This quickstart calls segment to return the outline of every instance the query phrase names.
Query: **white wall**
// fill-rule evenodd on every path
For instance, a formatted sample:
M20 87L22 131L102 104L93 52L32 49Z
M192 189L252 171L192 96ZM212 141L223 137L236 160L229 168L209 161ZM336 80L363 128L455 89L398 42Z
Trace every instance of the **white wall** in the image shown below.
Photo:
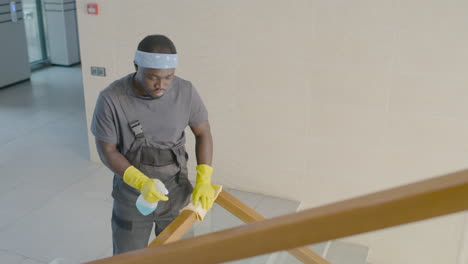
M91 119L97 95L109 83L133 70L132 56L138 42L147 34L165 33L176 43L180 56L180 66L177 73L195 84L208 107L215 141L214 181L230 187L303 201L303 209L424 179L468 167L468 95L466 70L468 66L468 2L456 0L441 1L431 0L328 1L308 0L280 1L214 1L97 0L100 10L99 17L85 14L86 1L78 0L78 13L84 84L88 123ZM457 261L464 223L462 213L439 220L349 239L368 244L373 250L374 264L407 263L437 263L441 259ZM90 65L107 67L106 78L90 76ZM428 245L407 251L405 243L399 243L409 235L414 239L413 243ZM441 231L447 239L426 243L428 237L439 236ZM91 157L97 161L93 137L90 135ZM187 144L193 154L193 137Z

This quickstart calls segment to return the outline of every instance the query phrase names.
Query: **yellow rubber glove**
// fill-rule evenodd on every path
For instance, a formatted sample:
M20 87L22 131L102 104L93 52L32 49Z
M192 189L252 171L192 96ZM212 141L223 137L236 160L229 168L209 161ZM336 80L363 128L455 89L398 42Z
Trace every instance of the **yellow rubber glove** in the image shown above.
M163 201L167 201L168 197L159 192L158 192L152 179L143 174L143 173L133 166L129 166L125 171L123 177L124 182L136 189L140 190L142 195L145 200L151 203L154 203L161 200Z
M196 167L197 173L196 180L196 184L193 191L192 198L194 205L198 205L198 201L201 201L201 206L202 204L203 209L207 210L211 209L214 201L215 191L211 184L211 178L213 169L210 165L201 164Z

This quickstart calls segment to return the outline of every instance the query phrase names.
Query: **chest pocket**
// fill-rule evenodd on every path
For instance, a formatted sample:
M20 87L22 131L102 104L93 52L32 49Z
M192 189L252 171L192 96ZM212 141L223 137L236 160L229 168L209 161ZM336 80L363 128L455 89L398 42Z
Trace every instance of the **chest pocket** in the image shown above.
M143 146L141 150L141 162L142 164L156 167L161 167L173 164L176 164L176 158L174 153L169 149L159 149L152 147L147 146Z

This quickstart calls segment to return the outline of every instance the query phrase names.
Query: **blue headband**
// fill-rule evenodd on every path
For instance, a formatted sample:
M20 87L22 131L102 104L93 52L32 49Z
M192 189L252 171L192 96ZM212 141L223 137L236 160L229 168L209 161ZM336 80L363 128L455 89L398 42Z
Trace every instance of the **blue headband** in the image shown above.
M137 50L134 57L134 61L138 66L146 68L161 69L167 69L176 68L178 60L178 56L179 55L175 54L150 53Z

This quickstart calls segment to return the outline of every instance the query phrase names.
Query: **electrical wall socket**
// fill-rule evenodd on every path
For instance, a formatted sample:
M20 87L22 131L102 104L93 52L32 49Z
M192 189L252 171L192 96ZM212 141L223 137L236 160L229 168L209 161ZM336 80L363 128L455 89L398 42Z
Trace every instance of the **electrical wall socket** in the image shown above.
M96 76L102 76L102 77L106 76L106 72L104 67L99 67L91 66L91 75Z

